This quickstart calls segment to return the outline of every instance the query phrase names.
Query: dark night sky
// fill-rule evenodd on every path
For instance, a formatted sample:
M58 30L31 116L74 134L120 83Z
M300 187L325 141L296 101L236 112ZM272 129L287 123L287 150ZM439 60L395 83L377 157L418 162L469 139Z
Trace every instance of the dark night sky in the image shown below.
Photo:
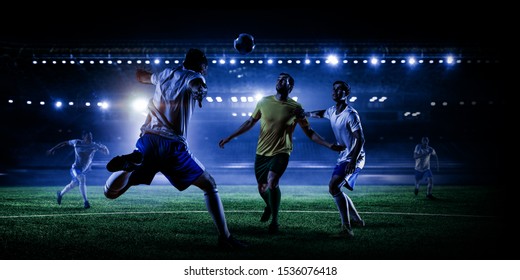
M90 5L89 7L63 8L59 11L46 7L39 8L34 6L28 14L16 14L23 10L14 10L13 20L3 16L0 21L3 27L0 32L0 42L31 43L84 42L92 43L112 41L172 40L233 40L240 33L246 32L254 35L256 40L337 40L368 43L379 42L397 42L430 43L450 45L460 45L475 44L490 47L500 45L501 39L498 30L503 25L501 18L492 22L486 15L491 15L496 10L491 6L482 7L474 6L470 8L442 7L427 11L423 8L378 7L374 13L369 7L338 9L332 6L327 9L256 9L252 10L220 9L209 9L199 10L158 8L154 7L126 8L109 8Z

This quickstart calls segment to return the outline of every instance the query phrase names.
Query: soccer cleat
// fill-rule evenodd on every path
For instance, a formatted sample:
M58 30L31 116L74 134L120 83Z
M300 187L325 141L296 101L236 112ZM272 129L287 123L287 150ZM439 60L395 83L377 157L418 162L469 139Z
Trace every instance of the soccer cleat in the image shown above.
M351 226L354 227L365 227L365 223L364 220L354 220L356 221L351 221Z
M230 250L237 250L244 249L250 246L247 244L235 238L231 235L229 237L221 236L219 236L218 243L218 247L223 249Z
M275 223L271 223L268 228L268 234L278 234L279 232L279 224Z
M84 207L85 209L89 209L91 207L89 202L87 201L84 202Z
M266 207L265 206L264 211L261 217L260 222L265 222L269 221L269 219L271 215L271 209L269 207Z
M345 177L339 185L339 188L344 187L350 191L351 191L355 190L348 184L350 183L348 183L346 178Z
M61 205L62 196L60 191L57 191L57 201L58 205Z
M418 189L414 189L414 194L417 196L419 192L419 190Z
M106 168L109 172L124 171L125 171L129 172L134 170L142 163L143 157L141 153L139 151L135 150L130 154L119 156L117 156L113 158L107 163Z
M435 200L438 199L431 194L428 194L427 193L426 198L431 200Z

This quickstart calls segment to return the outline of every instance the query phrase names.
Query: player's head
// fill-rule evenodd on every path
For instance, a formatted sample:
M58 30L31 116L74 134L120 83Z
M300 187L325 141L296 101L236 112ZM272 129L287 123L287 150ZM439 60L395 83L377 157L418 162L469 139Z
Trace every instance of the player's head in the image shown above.
M424 145L428 145L429 141L429 138L425 136L423 138L422 136L421 143Z
M204 75L206 74L208 65L208 61L203 51L202 51L198 49L191 48L193 49L189 49L187 53L183 62L183 66L187 69L192 70L196 72L198 72Z
M333 100L337 102L339 100L345 100L349 96L351 92L351 88L349 84L344 81L338 80L333 83Z
M290 74L282 72L283 73L280 73L278 78L277 81L276 88L277 92L281 93L285 93L285 91L288 95L292 90L295 82L293 77Z
M87 142L91 142L93 138L92 133L89 131L83 131L82 134L82 139Z

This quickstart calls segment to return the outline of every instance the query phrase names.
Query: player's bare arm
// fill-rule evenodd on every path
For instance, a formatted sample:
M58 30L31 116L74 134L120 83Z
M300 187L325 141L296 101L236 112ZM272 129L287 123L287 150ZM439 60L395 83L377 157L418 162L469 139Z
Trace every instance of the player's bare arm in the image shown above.
M206 97L208 90L207 86L204 81L204 80L200 78L196 78L189 82L189 86L192 93L192 97L199 102L198 103L198 104L201 109L202 107L202 100Z
M357 130L352 132L353 135L356 140L354 144L354 146L352 150L352 158L356 160L353 160L347 164L346 169L346 174L350 174L354 172L356 167L357 158L358 158L365 141L364 135L362 131L363 130Z
M323 118L324 116L324 114L326 110L317 110L313 111L305 112L305 116L307 117L318 118Z
M108 147L104 145L101 145L101 150L105 155L109 155L110 152L109 151Z
M234 138L248 131L257 123L259 119L256 119L251 117L243 123L237 130L227 137L219 141L219 147L224 149L224 145L229 142Z
M312 129L309 125L305 125L305 126L300 124L300 126L303 130L307 137L308 137L314 142L324 146L334 151L339 151L337 152L344 150L346 147L342 145L338 145L334 143L330 143L327 141L320 135Z
M50 149L46 152L48 156L49 155L53 155L57 149L61 148L62 147L70 145L68 141L64 141L57 144L57 145Z
M152 73L146 70L142 69L137 69L136 72L136 78L140 83L147 84L152 84L151 79Z

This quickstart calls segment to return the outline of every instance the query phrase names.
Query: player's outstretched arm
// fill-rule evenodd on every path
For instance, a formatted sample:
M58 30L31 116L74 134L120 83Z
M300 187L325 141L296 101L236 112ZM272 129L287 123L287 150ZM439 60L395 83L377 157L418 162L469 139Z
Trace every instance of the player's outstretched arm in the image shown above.
M313 111L305 112L305 116L307 117L318 118L323 118L324 116L324 114L326 110L317 110Z
M199 107L202 108L202 100L206 97L208 90L207 86L202 78L195 78L189 82L189 85L193 99L197 100L198 102Z
M53 155L57 149L61 148L62 147L67 146L69 145L69 141L65 141L58 143L58 144L50 149L45 153L48 155Z
M219 143L219 147L224 149L224 145L229 142L234 138L248 131L257 123L259 119L255 119L251 117L243 123L237 130L227 137L220 140Z
M100 147L101 145L101 150L105 155L109 155L109 150L106 145L101 144Z
M327 141L320 135L316 132L308 125L309 126L301 126L304 132L309 139L316 143L324 146L334 151L339 151L337 152L344 150L346 147L342 145L338 145L335 143L330 143Z
M136 72L136 78L140 83L147 84L152 84L151 79L152 73L146 70L142 69L137 69Z
M437 172L439 172L440 168L438 155L437 154L435 150L434 149L432 155L435 157L436 161Z
M359 156L364 145L365 141L363 130L359 129L351 133L356 140L353 147L351 151L352 157L353 158L357 159ZM351 161L349 165L348 163L346 167L346 172L347 174L351 174L355 171L356 165L356 161Z

